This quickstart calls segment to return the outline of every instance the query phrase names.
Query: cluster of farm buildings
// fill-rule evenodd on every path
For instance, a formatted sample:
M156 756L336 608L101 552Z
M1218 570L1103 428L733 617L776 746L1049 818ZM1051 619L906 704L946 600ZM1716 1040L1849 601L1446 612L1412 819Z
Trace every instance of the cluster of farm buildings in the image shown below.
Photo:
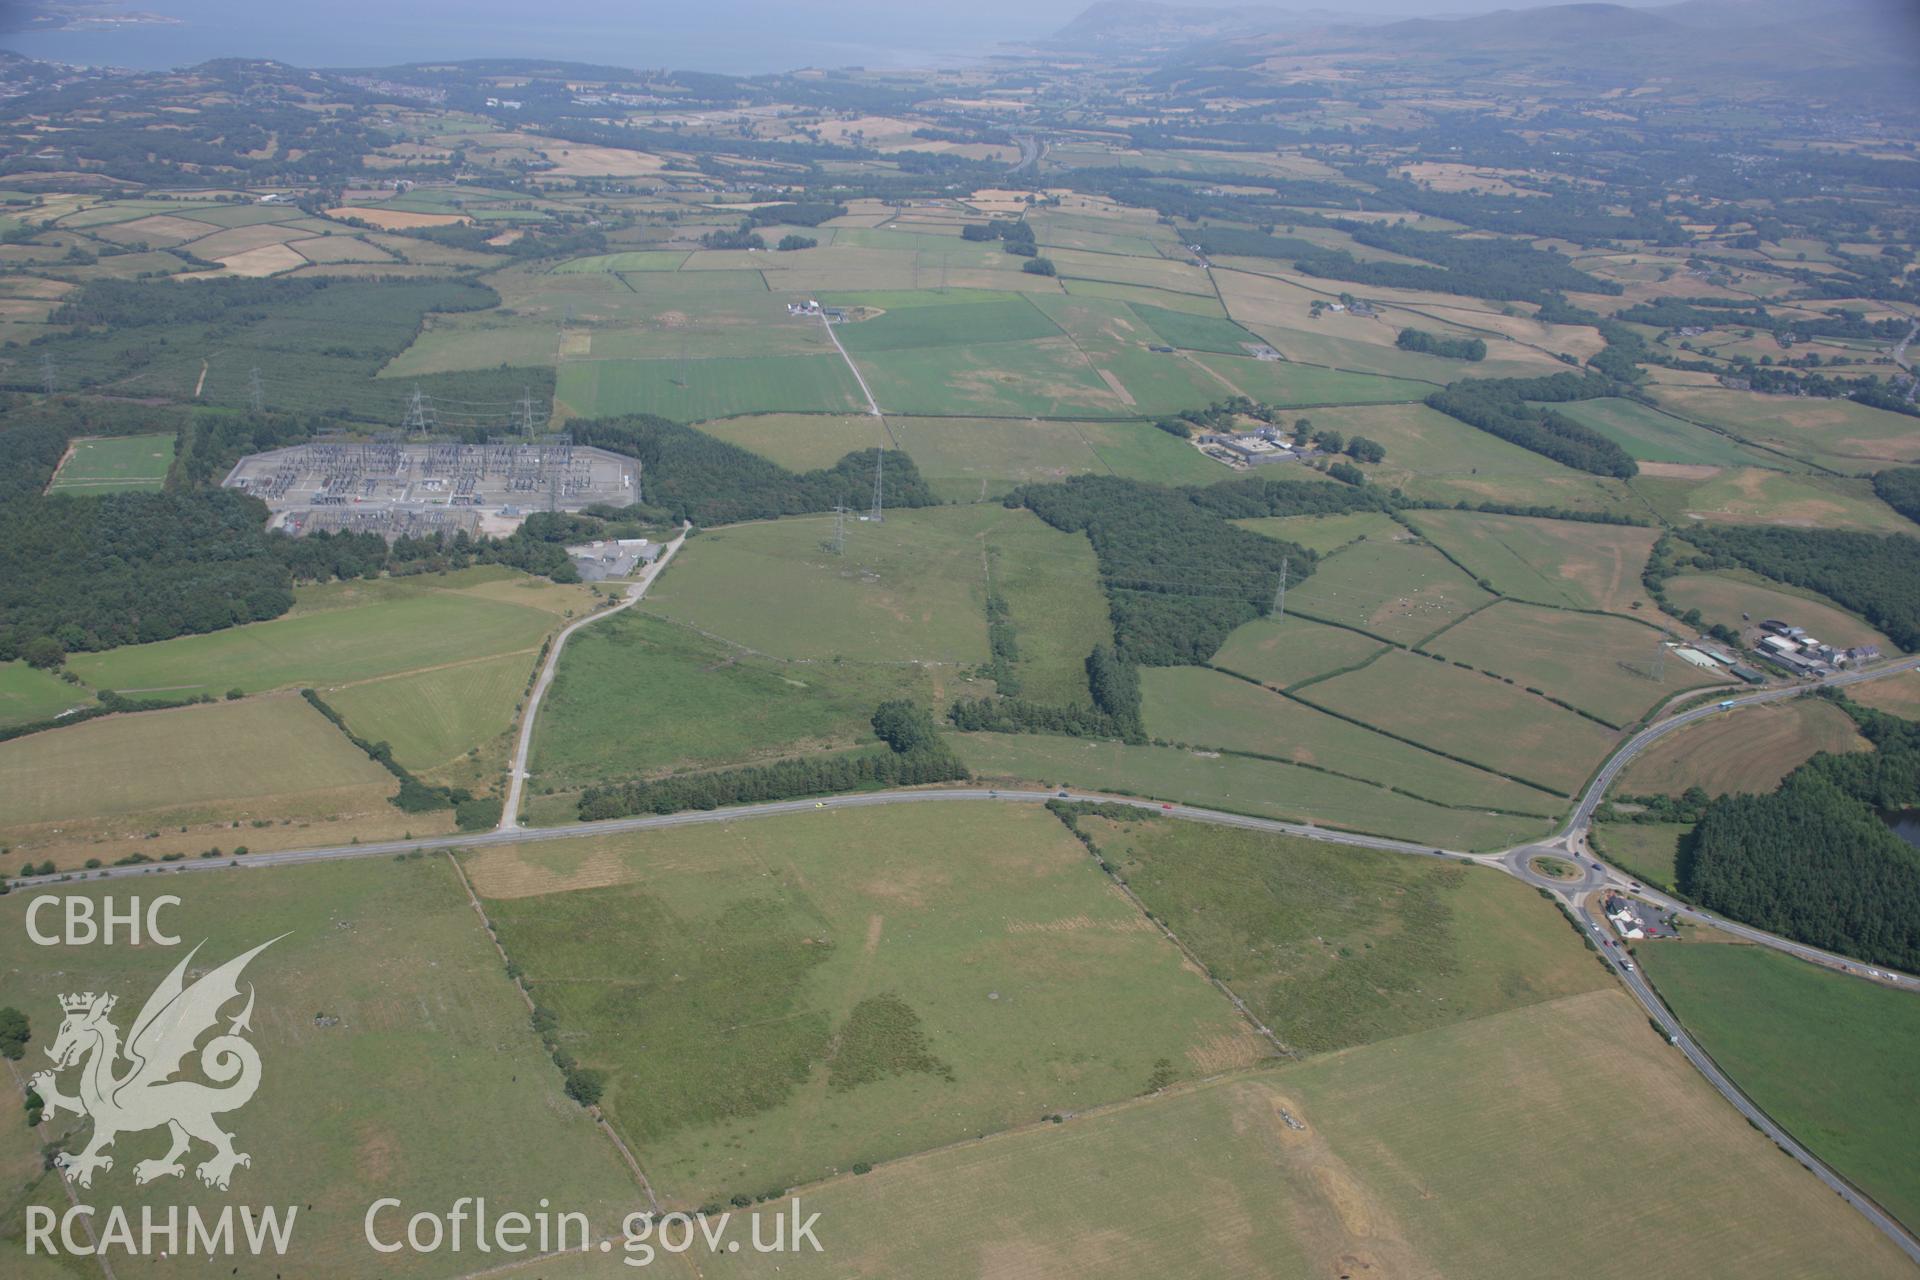
M1838 668L1854 665L1879 657L1879 647L1872 645L1843 648L1824 643L1806 633L1804 629L1776 619L1767 619L1760 624L1763 634L1756 647L1767 660L1798 674L1825 675Z

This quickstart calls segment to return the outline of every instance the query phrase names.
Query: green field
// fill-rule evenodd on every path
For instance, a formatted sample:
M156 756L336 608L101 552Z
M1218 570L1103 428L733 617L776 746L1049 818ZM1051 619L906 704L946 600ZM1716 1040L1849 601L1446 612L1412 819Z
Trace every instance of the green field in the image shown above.
M805 517L705 532L689 543L638 608L704 630L748 649L781 658L970 664L986 659L984 549L994 527L1038 521L1031 514L994 507L893 510L882 524L851 522L844 555L834 555L825 545L832 537L832 517Z
M1550 605L1624 613L1650 609L1640 578L1659 531L1654 529L1448 511L1420 511L1410 517L1419 530L1478 577L1487 580L1503 595Z
M74 440L70 453L54 476L48 492L91 494L132 490L156 490L161 488L174 456L175 436L167 434L95 438Z
M1036 519L996 519L985 533L992 580L1010 613L1017 653L1014 669L1022 698L1058 704L1090 705L1085 664L1094 646L1113 643L1112 628L1092 546L1083 533L1063 533Z
M854 356L879 405L889 413L924 416L1075 417L1129 417L1134 407L1104 383L1070 339L1061 336L1014 343L987 343L968 346L920 347Z
M1779 471L1748 468L1701 475L1668 476L1643 474L1631 482L1632 489L1666 521L1681 526L1694 521L1711 521L1914 533L1917 527L1876 497L1867 479L1792 474Z
M1849 1274L1905 1276L1912 1268L1894 1246L1755 1134L1655 1036L1627 997L1603 990L1171 1094L892 1164L809 1191L807 1206L822 1213L824 1253L782 1257L780 1274L801 1280L852 1275L948 1280L985 1275L1184 1277L1239 1280L1285 1276L1457 1276L1518 1280L1565 1273L1571 1259L1617 1257L1624 1223L1664 1269L1694 1277L1821 1276L1843 1257ZM765 1273L764 1260L700 1255L701 1274L721 1280Z
M0 727L28 723L53 717L66 710L83 705L91 699L88 691L66 683L49 672L32 667L20 660L0 663Z
M1906 1224L1920 1221L1920 1172L1911 1156L1920 1145L1920 1087L1911 1068L1920 1047L1920 1002L1910 993L1827 971L1770 950L1744 945L1666 945L1637 948L1650 979L1676 1015L1715 1060L1770 1117Z
M561 1091L561 1079L528 1027L527 1015L452 868L438 858L397 863L389 859L176 877L167 886L182 902L163 918L184 942L177 950L146 946L35 947L22 925L28 894L0 900L0 961L9 975L7 1002L29 1014L34 1034L27 1065L38 1071L60 1023L59 994L92 990L119 996L114 1021L124 1030L169 968L204 940L193 975L284 933L248 966L243 981L258 993L249 1036L262 1062L260 1091L249 1104L220 1118L253 1163L234 1172L231 1193L202 1188L191 1167L209 1153L197 1142L185 1176L135 1187L134 1164L166 1151L165 1131L126 1132L115 1142L113 1169L96 1174L88 1203L125 1205L138 1223L138 1206L197 1205L205 1214L229 1203L299 1206L288 1275L445 1275L447 1255L375 1255L363 1241L362 1218L376 1197L399 1196L409 1207L448 1206L460 1195L485 1195L497 1211L537 1211L542 1196L608 1224L645 1201L611 1144ZM10 1147L34 1153L32 1198L66 1207L57 1174L39 1175L38 1144L73 1133L73 1117L58 1116L30 1138L10 1122L1 1132ZM208 1275L207 1260L115 1255L116 1270L164 1278ZM10 1187L0 1244L19 1256L19 1192ZM125 891L98 885L63 886L63 892L124 900ZM277 1263L270 1258L241 1272L270 1277ZM71 1275L99 1274L88 1261Z
M1320 624L1298 615L1281 620L1258 618L1235 629L1212 659L1212 665L1283 689L1364 662L1385 651L1382 642L1346 629Z
M537 662L537 655L520 651L400 676L386 677L327 691L325 701L343 716L354 733L373 742L388 741L397 760L412 771L430 771L447 765L469 751L494 742L508 732Z
M1608 980L1572 936L1558 910L1504 873L1384 852L1336 847L1315 841L1189 822L1084 822L1106 859L1118 866L1133 893L1296 1054L1322 1053L1430 1029L1599 988Z
M1154 287L1078 278L1062 280L1062 285L1069 296L1103 298L1132 303L1136 302L1189 314L1226 318L1226 310L1214 295L1171 291Z
M1664 648L1665 635L1653 627L1624 619L1503 601L1484 610L1429 643L1432 652L1555 697L1613 724L1625 726L1652 709L1660 701L1682 690L1732 679L1685 662Z
M1310 618L1326 620L1404 644L1412 644L1459 621L1495 599L1437 552L1406 537L1396 541L1367 539L1321 561L1312 577L1289 591L1289 607Z
M973 501L1001 495L1022 484L1047 482L1078 474L1114 474L1162 483L1208 482L1231 474L1184 443L1143 423L890 417L886 426L939 496L954 501Z
M1185 312L1135 301L1129 304L1134 313L1165 343L1181 349L1212 352L1238 356L1246 354L1247 346L1261 341L1231 320Z
M690 252L678 250L637 250L570 259L555 266L552 271L559 274L675 271L689 258Z
M340 684L502 653L535 649L557 620L550 608L558 601L582 607L589 598L581 588L558 588L516 575L502 580L496 570L444 577L423 577L300 589L295 613L272 621L70 658L68 667L94 687L122 692L219 693L235 688L253 692L298 685ZM514 592L516 583L528 583L529 591Z
M1728 437L1635 401L1621 398L1604 398L1552 405L1554 410L1608 437L1639 461L1721 466L1779 465L1780 458L1743 445Z
M1340 549L1362 539L1392 541L1402 535L1403 529L1390 517L1378 511L1360 511L1339 514L1250 518L1231 522L1259 534L1306 547L1323 555Z
M1210 354L1193 358L1227 385L1252 398L1278 407L1299 407L1402 403L1420 400L1432 390L1431 384L1383 376L1312 367L1285 361L1260 360L1249 357Z
M560 366L557 385L558 411L566 417L599 417L648 412L683 422L771 412L846 413L865 406L858 387L844 361L835 355L732 358L568 361Z
M1692 824L1609 822L1594 825L1590 836L1596 849L1609 861L1650 884L1672 891L1678 887L1676 864L1681 842L1693 829Z
M1152 1077L1195 1078L1260 1059L1265 1044L1109 882L1063 826L1041 808L955 802L931 821L913 808L849 809L637 835L490 850L467 859L472 878L510 956L525 969L537 1003L553 1012L571 1053L609 1075L605 1111L635 1148L658 1195L684 1205L782 1186L1140 1093Z
M915 306L889 310L876 318L841 326L839 335L842 346L855 355L916 348L1021 341L1059 336L1059 328L1023 297L966 305Z
M1899 652L1896 646L1861 619L1820 598L1779 585L1761 582L1738 570L1727 574L1682 574L1668 580L1665 593L1681 611L1698 608L1708 623L1721 623L1738 630L1751 625L1740 615L1749 614L1753 625L1764 619L1777 618L1802 627L1823 641L1838 646L1879 645L1885 655Z
M1359 434L1379 441L1387 451L1384 463L1365 467L1374 483L1400 488L1411 497L1453 504L1460 501L1541 504L1579 510L1629 510L1644 518L1645 506L1632 500L1622 482L1581 473L1445 415L1424 404L1315 408L1307 414L1316 428L1333 428L1348 438Z
M952 736L952 745L978 777L990 781L1016 781L1188 803L1251 815L1297 821L1468 850L1498 850L1545 834L1549 824L1538 819L1443 807L1375 785L1287 763L1165 746L1134 745L1032 734L965 733Z
M636 610L628 610L575 632L563 652L556 676L542 704L530 765L536 790L551 786L563 791L672 769L720 765L845 746L872 739L869 719L878 702L901 696L927 701L928 681L916 667L851 662L786 662L753 654Z
M1233 677L1199 668L1152 668L1141 673L1146 730L1155 740L1251 754L1294 762L1377 783L1440 804L1546 815L1559 810L1558 802L1539 791L1389 738Z
M1724 427L1741 436L1779 451L1847 473L1864 476L1884 467L1920 460L1920 420L1848 400L1770 395L1712 387L1657 387L1655 394L1661 404L1682 415Z
M1373 727L1564 794L1572 794L1613 745L1616 736L1602 726L1501 681L1401 650L1392 650L1361 671L1335 676L1300 692L1308 701Z

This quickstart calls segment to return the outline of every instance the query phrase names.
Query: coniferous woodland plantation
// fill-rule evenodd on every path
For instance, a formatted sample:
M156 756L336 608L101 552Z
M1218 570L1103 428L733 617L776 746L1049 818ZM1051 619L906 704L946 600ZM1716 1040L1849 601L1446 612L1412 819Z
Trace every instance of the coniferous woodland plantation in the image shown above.
M1920 28L1901 0L1691 0L1467 11L1418 0L1334 12L1138 3L853 12L735 0L670 15L598 2L228 15L214 60L200 0L89 6L35 0L0 15L0 1056L15 1060L22 1124L0 1127L0 1274L419 1276L566 1266L569 1251L373 1249L474 1195L502 1214L566 1205L626 1268L663 1215L819 1217L820 1253L688 1244L698 1275L1292 1277L1402 1273L1534 1280L1624 1256L1691 1276L1906 1276L1919 1261L1920 848ZM162 943L40 946L27 926L165 888L190 1012L220 965L252 953L215 1025L257 1089L168 1157L160 1130L106 1132L88 1045L154 1058L129 1021L178 961ZM288 1249L217 1257L137 1244L85 1255L76 1206L133 1203L300 1206ZM706 67L655 66L696 35L727 54ZM380 40L366 66L301 54Z

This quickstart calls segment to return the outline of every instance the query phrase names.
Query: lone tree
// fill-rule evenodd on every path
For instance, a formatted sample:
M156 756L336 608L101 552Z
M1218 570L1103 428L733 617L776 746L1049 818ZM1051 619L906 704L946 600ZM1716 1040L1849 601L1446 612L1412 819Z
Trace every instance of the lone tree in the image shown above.
M0 1056L11 1061L18 1061L23 1057L25 1048L31 1037L29 1020L25 1014L13 1007L0 1008Z

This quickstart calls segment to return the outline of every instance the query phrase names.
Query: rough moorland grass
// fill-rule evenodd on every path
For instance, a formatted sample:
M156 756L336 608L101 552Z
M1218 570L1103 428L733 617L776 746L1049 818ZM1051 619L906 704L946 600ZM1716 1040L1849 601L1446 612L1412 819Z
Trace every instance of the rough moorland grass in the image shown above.
M359 736L375 742L388 741L401 765L419 772L439 768L508 732L536 664L537 654L522 652L325 690L325 699Z
M1412 644L1456 622L1495 599L1436 551L1407 538L1397 541L1370 538L1335 554L1320 564L1313 576L1289 591L1288 606L1306 616L1344 625L1404 644Z
M1639 948L1646 970L1664 999L1717 1062L1769 1115L1905 1223L1920 1221L1920 1172L1911 1156L1920 1143L1920 1086L1911 1067L1920 1048L1920 1002L1912 994L1823 970L1766 949L1742 945L1664 945Z
M1731 792L1771 793L1785 775L1817 753L1871 750L1871 745L1859 735L1852 719L1834 705L1816 698L1800 698L1789 702L1743 708L1692 724L1662 739L1633 761L1618 783L1621 793L1678 795L1695 785L1714 795Z
M554 1012L569 1052L609 1074L606 1108L611 1122L635 1145L657 1192L676 1205L766 1190L1141 1092L1163 1059L1174 1078L1193 1078L1259 1059L1263 1044L1107 880L1060 824L1040 808L954 803L933 815L914 807L837 811L480 853L468 865L509 953L526 971L537 1001Z
M1217 671L1189 668L1153 668L1141 673L1146 729L1154 739L1273 757L1316 766L1393 787L1442 804L1493 808L1546 815L1560 807L1552 796L1384 736Z
M1600 853L1610 861L1647 882L1670 891L1677 889L1676 864L1680 843L1693 828L1693 824L1609 822L1598 824L1591 829L1591 839Z
M1426 746L1567 794L1580 785L1613 745L1618 736L1599 724L1499 680L1396 649L1361 671L1339 675L1299 692L1313 704Z
M1230 1280L1306 1275L1469 1275L1494 1280L1527 1280L1564 1270L1569 1257L1605 1256L1618 1247L1623 1222L1675 1272L1712 1277L1825 1274L1838 1257L1860 1275L1904 1275L1910 1266L1892 1245L1757 1136L1654 1035L1626 996L1597 991L1312 1060L889 1165L810 1191L806 1202L833 1231L825 1253L782 1257L782 1276L888 1275L909 1280L957 1280L1010 1268L1031 1275L1203 1275ZM1544 1233L1535 1214L1515 1208L1542 1199L1591 1207ZM720 1280L760 1273L739 1254L701 1259L701 1272ZM1649 1188L1685 1188L1685 1194L1648 1195Z
M0 743L0 829L54 821L142 813L190 805L258 805L267 813L306 794L372 787L389 794L391 778L298 697L287 695L101 718Z
M1491 582L1500 594L1551 605L1626 613L1651 609L1639 580L1659 531L1654 529L1448 511L1420 511L1411 516L1419 530L1477 576Z
M983 551L992 529L1034 518L997 507L955 508L890 511L883 524L849 521L844 555L831 552L832 517L805 517L704 532L689 543L639 608L708 631L749 649L779 657L977 664L987 658Z
M1555 406L1558 411L1612 439L1637 460L1696 465L1734 466L1779 464L1780 458L1746 447L1728 437L1637 402L1620 398L1605 398Z
M164 690L179 694L220 693L235 687L251 692L300 685L339 684L480 657L537 648L557 619L528 592L525 604L507 602L522 597L481 584L471 590L423 576L359 591L301 591L300 598L315 604L280 619L211 633L71 657L68 666L91 686L119 691ZM576 587L568 597L583 602L588 598Z
M970 733L952 735L951 744L980 779L1117 793L1357 831L1465 850L1503 849L1547 832L1549 823L1539 819L1441 807L1379 786L1279 762L1163 746L1133 746L1044 735Z
M501 1210L537 1211L542 1196L610 1223L644 1201L612 1146L561 1092L561 1079L529 1029L526 1011L450 867L441 859L420 858L174 877L167 889L183 901L163 918L183 940L179 947L38 947L29 943L22 919L29 894L0 899L0 963L9 975L7 1001L29 1014L35 1037L28 1053L38 1071L60 1022L59 994L92 990L119 996L115 1019L124 1031L148 994L196 943L195 973L284 933L249 966L243 980L257 990L249 1037L263 1062L260 1091L247 1106L222 1118L253 1163L236 1171L231 1193L203 1189L190 1166L207 1155L198 1143L185 1177L135 1187L133 1165L166 1150L165 1130L123 1134L113 1148L114 1168L96 1175L91 1203L125 1204L137 1223L139 1206L197 1205L205 1214L231 1202L298 1206L293 1275L366 1275L373 1255L361 1235L366 1207L380 1195L444 1207L463 1195L484 1195ZM208 1275L205 1259L140 1257L138 1274L169 1278ZM381 1271L409 1275L444 1275L445 1257L407 1253L381 1260ZM69 1133L74 1118L62 1115L30 1138L33 1145ZM125 889L76 883L66 893L125 900ZM10 1253L20 1249L18 1217L0 1227ZM10 1146L30 1139L11 1125L3 1131Z
M0 726L16 725L51 718L68 709L82 705L90 700L89 691L66 683L48 672L28 666L24 661L0 662Z
M50 486L50 492L69 492L77 495L160 488L173 459L175 439L171 433L78 440L74 442L72 452L57 472Z
M1773 584L1765 584L1737 571L1726 574L1685 574L1669 579L1665 586L1668 597L1679 610L1699 609L1708 623L1720 623L1738 629L1752 625L1741 616L1747 613L1753 622L1776 618L1802 627L1821 640L1838 646L1878 645L1886 655L1898 652L1897 647L1863 620L1822 599Z
M647 412L681 421L694 421L745 414L795 411L845 413L865 406L846 363L836 355L731 358L573 361L561 365L556 393L561 413L573 417L598 417Z
M531 763L535 786L566 790L680 768L704 767L844 746L871 739L870 716L877 703L896 696L928 700L929 682L919 668L851 662L789 662L758 656L663 619L629 610L576 632L563 651L555 681L542 704Z
M1320 1053L1419 1031L1597 988L1606 981L1553 907L1527 887L1500 873L1384 852L1337 847L1309 840L1188 822L1119 823L1091 818L1088 831L1137 896L1296 1053Z
M1553 696L1619 726L1630 723L1667 696L1700 685L1727 682L1729 678L1683 661L1661 647L1667 637L1655 628L1628 620L1502 600L1428 643L1431 651Z
M1216 296L1209 294L1184 293L1154 287L1072 277L1062 282L1065 292L1070 296L1105 298L1131 303L1136 301L1185 313L1226 318L1226 311Z

